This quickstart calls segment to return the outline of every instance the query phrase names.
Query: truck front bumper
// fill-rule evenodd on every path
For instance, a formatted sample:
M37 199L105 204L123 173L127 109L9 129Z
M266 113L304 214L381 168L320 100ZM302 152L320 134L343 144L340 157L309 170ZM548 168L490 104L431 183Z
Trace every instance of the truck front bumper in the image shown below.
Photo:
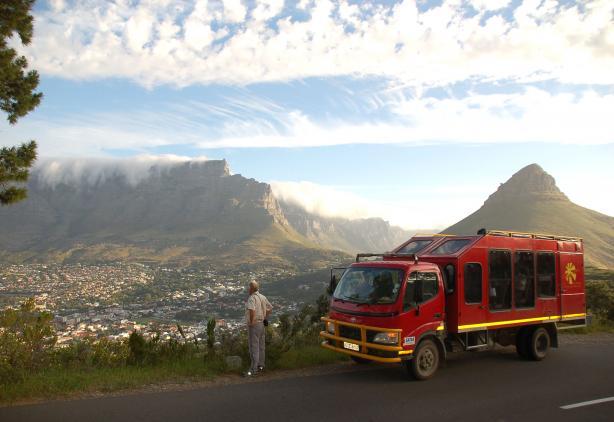
M405 350L401 345L401 329L391 329L355 324L324 317L320 319L325 323L325 331L320 331L320 336L323 340L321 346L327 349L347 355L378 362L389 363L400 362L407 359L411 356L412 350ZM369 342L368 339L381 332L388 333L397 333L398 341L395 345L386 345L377 343ZM327 331L328 324L334 324L334 334Z

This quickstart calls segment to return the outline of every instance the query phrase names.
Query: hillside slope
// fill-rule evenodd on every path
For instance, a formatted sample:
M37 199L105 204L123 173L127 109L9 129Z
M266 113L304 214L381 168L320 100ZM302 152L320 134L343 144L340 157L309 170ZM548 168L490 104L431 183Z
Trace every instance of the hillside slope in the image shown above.
M280 205L286 219L295 230L310 241L324 248L339 250L354 254L360 252L381 252L391 250L411 237L412 233L395 226L391 226L388 222L378 218L368 218L352 220L332 217L324 217L308 213L297 205L281 201Z
M537 232L584 237L587 265L605 268L614 268L614 218L580 206L572 202L559 190L553 177L547 173L538 164L532 164L523 168L515 174L487 199L482 207L464 219L443 231L452 234L474 234L481 228Z
M58 262L82 262L123 260L192 263L196 261L224 265L268 265L274 262L278 267L311 266L337 259L346 255L325 250L301 236L287 222L268 184L231 174L225 160L181 163L165 168L151 167L148 175L137 183L131 183L123 174L114 174L106 178L96 179L85 174L79 179L68 182L48 183L42 170L35 170L29 183L29 198L11 207L0 208L0 259L5 262L53 261Z

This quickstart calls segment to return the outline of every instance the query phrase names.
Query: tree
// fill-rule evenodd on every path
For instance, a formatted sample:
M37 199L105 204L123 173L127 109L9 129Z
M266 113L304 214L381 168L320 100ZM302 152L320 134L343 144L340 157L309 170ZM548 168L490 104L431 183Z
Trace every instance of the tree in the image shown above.
M39 83L39 76L36 70L27 70L28 63L24 56L19 56L15 50L8 45L8 40L16 34L23 45L27 45L31 42L33 31L33 18L30 13L35 0L1 0L0 5L0 109L7 113L7 120L12 125L39 105L43 94L35 91ZM34 140L17 147L5 147L0 149L0 205L7 205L24 199L27 195L27 190L21 186L15 186L14 183L23 184L29 178L29 170L37 157L37 146Z

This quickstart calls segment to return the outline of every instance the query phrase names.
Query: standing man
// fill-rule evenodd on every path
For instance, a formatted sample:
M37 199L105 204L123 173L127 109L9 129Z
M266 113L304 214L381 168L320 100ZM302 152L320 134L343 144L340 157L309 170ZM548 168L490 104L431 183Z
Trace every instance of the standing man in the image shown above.
M248 343L251 362L250 368L245 375L249 377L264 370L265 360L265 322L272 310L272 306L265 296L259 293L259 284L253 279L249 284L249 297L246 304L246 321L248 329Z

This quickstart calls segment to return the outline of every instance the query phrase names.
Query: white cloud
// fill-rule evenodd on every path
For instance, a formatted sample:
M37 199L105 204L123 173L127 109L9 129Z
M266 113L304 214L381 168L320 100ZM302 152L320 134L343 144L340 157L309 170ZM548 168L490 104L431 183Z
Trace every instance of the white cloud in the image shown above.
M476 10L481 11L487 10L490 11L500 10L509 6L512 0L470 0L469 2Z
M247 11L245 7L240 0L223 0L224 12L224 16L226 21L233 23L237 23L241 22L245 19Z
M54 187L60 184L65 184L77 186L93 186L115 177L123 177L130 185L134 186L147 177L153 172L158 173L165 171L178 164L187 162L196 163L207 161L207 157L186 157L174 155L140 155L129 159L107 158L86 158L72 159L68 158L44 159L38 161L35 165L32 173L34 178L49 186Z
M274 181L270 183L274 194L277 198L285 202L299 206L309 212L324 217L342 217L351 219L355 219L373 217L381 215L378 210L374 210L371 204L365 199L351 193L305 181L298 182L278 181Z
M614 84L614 26L612 22L613 0L582 1L580 6L548 1L524 1L509 16L501 11L509 2L505 0L473 0L478 13L472 17L463 1L450 1L423 11L418 10L414 1L406 0L389 6L368 2L328 1L300 2L307 19L296 20L284 13L285 7L294 10L295 6L280 0L263 0L246 6L238 0L176 2L81 0L52 1L50 9L36 12L35 40L25 50L33 66L44 74L73 79L120 77L148 86L159 84L185 85L220 83L245 84L266 81L285 81L310 77L376 75L418 85L445 85L470 78L487 80L508 79L557 79L565 83Z
M488 185L484 186L431 186L427 193L419 188L406 190L401 194L400 190L395 191L394 200L376 200L350 192L341 188L317 184L305 181L296 182L282 181L273 181L271 185L275 196L281 200L298 206L311 213L325 217L339 217L353 219L380 217L393 224L409 230L418 229L442 229L458 221L479 208L485 199L497 187ZM449 205L452 201L455 205L452 210ZM372 194L372 189L364 189ZM403 200L402 197L411 199Z

